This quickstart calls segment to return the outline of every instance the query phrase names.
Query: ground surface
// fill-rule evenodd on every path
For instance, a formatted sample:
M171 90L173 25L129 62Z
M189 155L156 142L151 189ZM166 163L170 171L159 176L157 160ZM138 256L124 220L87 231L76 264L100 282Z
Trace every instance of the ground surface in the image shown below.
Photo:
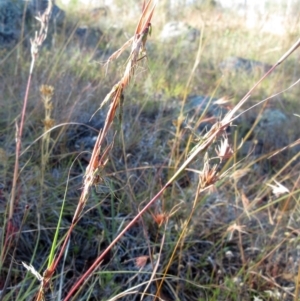
M84 286L76 300L140 300L142 292L147 292L143 300L155 300L155 293L163 300L296 300L298 283L299 241L299 164L297 147L283 149L298 138L299 118L298 106L299 88L295 86L241 116L224 133L233 149L231 157L220 162L215 150L224 138L219 137L207 151L210 167L217 163L218 181L198 194L206 156L204 152L179 176L158 201L122 238L109 252L101 266L89 280L88 290ZM153 24L153 35L147 46L148 58L140 61L131 85L124 95L124 102L106 139L106 146L111 143L115 134L114 144L100 182L93 189L82 216L72 234L66 257L58 267L48 298L57 300L60 292L64 295L124 227L161 188L187 158L190 152L210 128L220 120L245 94L266 70L253 67L253 61L273 65L296 40L294 31L279 37L244 27L243 19L213 8L198 6L178 12L175 20L187 23L194 28L181 40L161 40L159 33L163 30L165 13L162 7L158 6ZM30 60L29 51L18 47L1 52L0 147L0 199L2 250L7 250L1 267L0 282L1 287L9 274L9 288L3 300L28 300L34 296L38 286L32 275L21 265L21 261L32 264L41 274L45 269L63 200L65 204L58 236L63 237L71 223L81 191L83 178L96 138L104 123L108 105L91 117L123 72L127 57L125 52L118 61L110 63L106 76L103 61L133 34L137 18L110 13L89 19L90 13L87 8L68 13L66 23L40 53L31 87L23 138L17 199L14 209L14 225L22 234L7 247L5 243L5 227L15 159L15 121L19 116L26 85ZM251 97L240 113L258 102L289 87L299 78L299 68L296 53L253 92ZM224 71L222 63L229 57L241 57L252 62L249 68L231 66ZM41 100L40 88L42 84L54 86L54 92L48 107ZM200 54L200 62L192 73L198 49ZM51 118L49 138L45 128ZM279 183L289 190L278 192ZM12 273L8 272L12 257L14 263ZM204 105L195 101L200 95ZM46 145L42 137L48 137Z

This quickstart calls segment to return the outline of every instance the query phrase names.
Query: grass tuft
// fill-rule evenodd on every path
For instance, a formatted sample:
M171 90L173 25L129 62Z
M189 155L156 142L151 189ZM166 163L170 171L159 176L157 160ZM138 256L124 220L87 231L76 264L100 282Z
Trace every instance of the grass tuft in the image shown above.
M90 18L90 7L74 6L50 43L42 44L46 36L47 17L52 4L40 20L41 30L32 41L31 54L23 44L11 50L1 50L0 149L0 218L1 225L0 300L41 300L50 298L62 300L299 300L298 236L299 184L298 89L297 36L293 26L284 37L264 32L259 26L249 29L243 18L209 5L181 8L173 16L155 1L149 0L137 11L129 3L123 12L96 10ZM171 39L161 40L160 35L166 17L194 27L195 41L178 43ZM231 67L237 58L252 59L251 66Z

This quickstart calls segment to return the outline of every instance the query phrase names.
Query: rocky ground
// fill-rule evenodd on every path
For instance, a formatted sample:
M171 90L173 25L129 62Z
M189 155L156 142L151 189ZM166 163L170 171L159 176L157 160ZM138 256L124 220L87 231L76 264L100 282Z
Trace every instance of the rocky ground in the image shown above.
M115 297L124 300L139 300L148 283L146 300L152 300L159 282L152 279L167 275L160 297L165 300L293 300L298 266L299 191L298 193L299 144L291 144L298 139L298 117L290 113L283 104L287 102L284 96L279 103L255 107L237 118L225 133L234 149L234 157L229 163L223 162L219 167L220 174L228 172L210 191L197 195L197 187L204 156L198 158L161 199L120 241L109 253L102 265L101 271L91 279L91 301ZM196 53L201 30L190 25L185 20L167 22L149 44L149 70L143 64L131 91L125 94L124 104L106 142L111 143L115 132L118 133L101 183L95 186L83 216L73 233L63 273L65 292L119 232L172 175L174 167L183 161L195 144L199 142L206 132L234 107L234 101L207 90L205 94L193 87L183 98L183 89L176 81L188 75L194 56L188 56L193 48ZM117 48L107 43L109 37L103 28L86 25L74 26L76 22L66 25L66 13L55 6L51 21L48 40L53 41L57 33L52 29L61 26L68 35L60 39L69 38L72 32L74 37L59 61L59 51L53 51L52 42L44 48L45 63L41 62L32 88L23 146L26 150L21 161L20 189L15 218L20 224L26 205L31 206L14 258L15 262L32 262L36 266L42 266L48 255L66 187L66 202L60 234L70 225L82 186L82 181L96 138L104 123L107 107L92 116L112 84L118 79L120 64L110 70L116 73L107 79L97 78L100 69L97 64ZM1 159L0 184L1 226L3 223L10 190L14 158L15 119L19 113L19 99L26 82L27 69L16 78L13 58L5 56L1 73L3 96L0 125L0 153ZM45 9L45 2L0 1L0 31L1 45L11 53L24 37L26 49L28 38L37 24L33 17L39 11ZM206 85L205 76L210 79L219 76L242 81L262 74L270 68L270 63L238 55L225 57L217 63L212 61L204 62L201 68L206 70L195 75L197 85ZM40 182L42 171L39 138L43 133L42 119L43 109L38 103L38 85L49 81L54 86L53 113L56 124L67 123L51 132L51 152L44 183ZM22 285L22 290L30 295L34 293L31 288L32 280L21 267L11 280L11 287ZM180 246L170 258L195 201L197 199L195 210ZM279 181L289 188L290 194L276 195ZM215 148L220 140L208 152L212 164L216 162ZM158 222L157 216L170 212L170 217L162 224ZM60 283L54 279L52 297L56 298ZM49 68L51 55L59 62L54 69ZM0 284L3 285L7 272L6 265L0 276ZM165 78L158 76L163 64L167 66ZM116 36L123 39L126 31L115 30ZM178 117L182 113L183 123L178 128ZM15 298L19 290L10 289ZM150 57L156 57L159 67L155 69L155 60ZM256 105L258 101L251 101L248 106ZM145 70L152 75L148 81ZM225 93L226 85L219 89ZM25 10L25 19L20 18Z

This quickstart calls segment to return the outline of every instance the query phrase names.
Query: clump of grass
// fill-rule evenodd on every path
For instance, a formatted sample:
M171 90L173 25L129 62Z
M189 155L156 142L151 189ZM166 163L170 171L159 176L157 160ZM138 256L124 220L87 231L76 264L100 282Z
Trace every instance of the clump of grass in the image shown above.
M41 168L45 173L46 190L41 190L42 202L38 211L48 226L41 237L28 236L35 232L35 227L27 228L20 238L37 239L36 248L31 259L33 266L25 265L41 282L37 299L43 297L52 281L54 289L52 294L60 299L68 300L74 291L74 299L83 300L104 298L128 300L152 299L197 300L201 298L234 300L238 298L288 299L294 296L289 289L284 288L283 280L289 277L281 267L287 262L283 257L296 248L296 223L291 219L287 221L287 211L293 216L297 211L298 190L297 167L288 162L272 175L260 172L257 167L268 156L253 157L251 153L241 159L238 154L240 143L237 132L235 137L227 130L239 115L246 113L240 108L246 104L253 89L236 106L230 105L230 112L216 120L209 131L198 134L199 117L196 113L194 127L186 119L184 111L186 98L198 78L197 70L201 65L207 45L204 40L205 30L199 42L198 53L189 68L177 76L179 83L171 76L177 63L168 71L160 64L151 64L151 51L148 58L152 73L158 72L159 80L167 82L170 96L183 97L182 103L176 99L179 110L174 110L157 94L154 104L140 105L139 98L145 98L145 92L135 87L129 90L129 84L134 78L139 86L140 64L146 60L143 39L150 28L147 21L136 28L131 54L124 68L125 76L112 75L103 81L109 91L104 101L108 106L108 111L103 105L101 111L106 113L105 125L97 137L95 146L88 162L78 153L69 154L59 139L53 140L63 153L49 147L50 131L41 130L43 146L41 156L44 160ZM82 110L88 110L80 100L100 91L98 85L85 84L83 79L74 79L73 86L83 86L84 92L74 87L75 94L57 91L61 73L55 81L55 95L50 96L57 111L64 106L54 99L59 95L68 95L64 100L67 107L74 101L70 111L81 105ZM15 294L17 300L31 296L38 290L28 273L19 280L23 285L21 291L5 295L6 300ZM214 75L205 91L218 91L217 76ZM41 175L32 168L30 172L25 169L28 183ZM278 191L281 185L292 186L281 195L272 195L272 190ZM48 111L45 124L53 126L51 118L60 119ZM143 14L144 19L152 17L153 10L148 5ZM57 169L61 174L56 182L50 176ZM23 243L16 251L30 249L30 245ZM80 63L77 62L77 76L81 76ZM36 270L38 266L45 271L41 276ZM50 78L54 77L54 69L49 68ZM134 124L140 129L137 133L133 133ZM251 135L252 129L248 130L242 136ZM111 58L110 62L119 55L119 50ZM66 132L62 130L57 136L62 137ZM85 79L92 79L95 75L89 74ZM30 195L32 199L36 195L34 191ZM181 115L173 117L174 111ZM283 61L279 60L273 69ZM165 79L163 72L169 72ZM13 258L21 258L13 253ZM55 270L58 276L53 278Z

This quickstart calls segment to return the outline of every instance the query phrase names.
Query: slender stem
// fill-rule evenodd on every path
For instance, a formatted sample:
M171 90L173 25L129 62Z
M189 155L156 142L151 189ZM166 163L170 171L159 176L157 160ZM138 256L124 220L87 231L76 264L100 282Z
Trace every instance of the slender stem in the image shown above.
M80 278L73 287L72 287L67 295L64 300L65 301L69 300L70 298L76 290L84 281L84 280L88 279L90 274L100 265L103 260L105 256L111 249L127 231L127 230L131 228L133 224L135 224L140 218L151 206L162 194L170 184L170 182L168 182L156 195L132 220L116 237L111 243L102 253L92 265Z
M32 58L31 65L27 84L26 91L24 99L22 111L20 124L17 128L16 133L16 150L13 180L11 195L10 202L9 207L10 205L9 212L9 220L11 220L13 215L14 209L14 205L16 194L17 186L17 182L19 174L19 160L21 149L22 134L23 132L25 117L27 105L32 76L35 61L35 57L33 55Z

